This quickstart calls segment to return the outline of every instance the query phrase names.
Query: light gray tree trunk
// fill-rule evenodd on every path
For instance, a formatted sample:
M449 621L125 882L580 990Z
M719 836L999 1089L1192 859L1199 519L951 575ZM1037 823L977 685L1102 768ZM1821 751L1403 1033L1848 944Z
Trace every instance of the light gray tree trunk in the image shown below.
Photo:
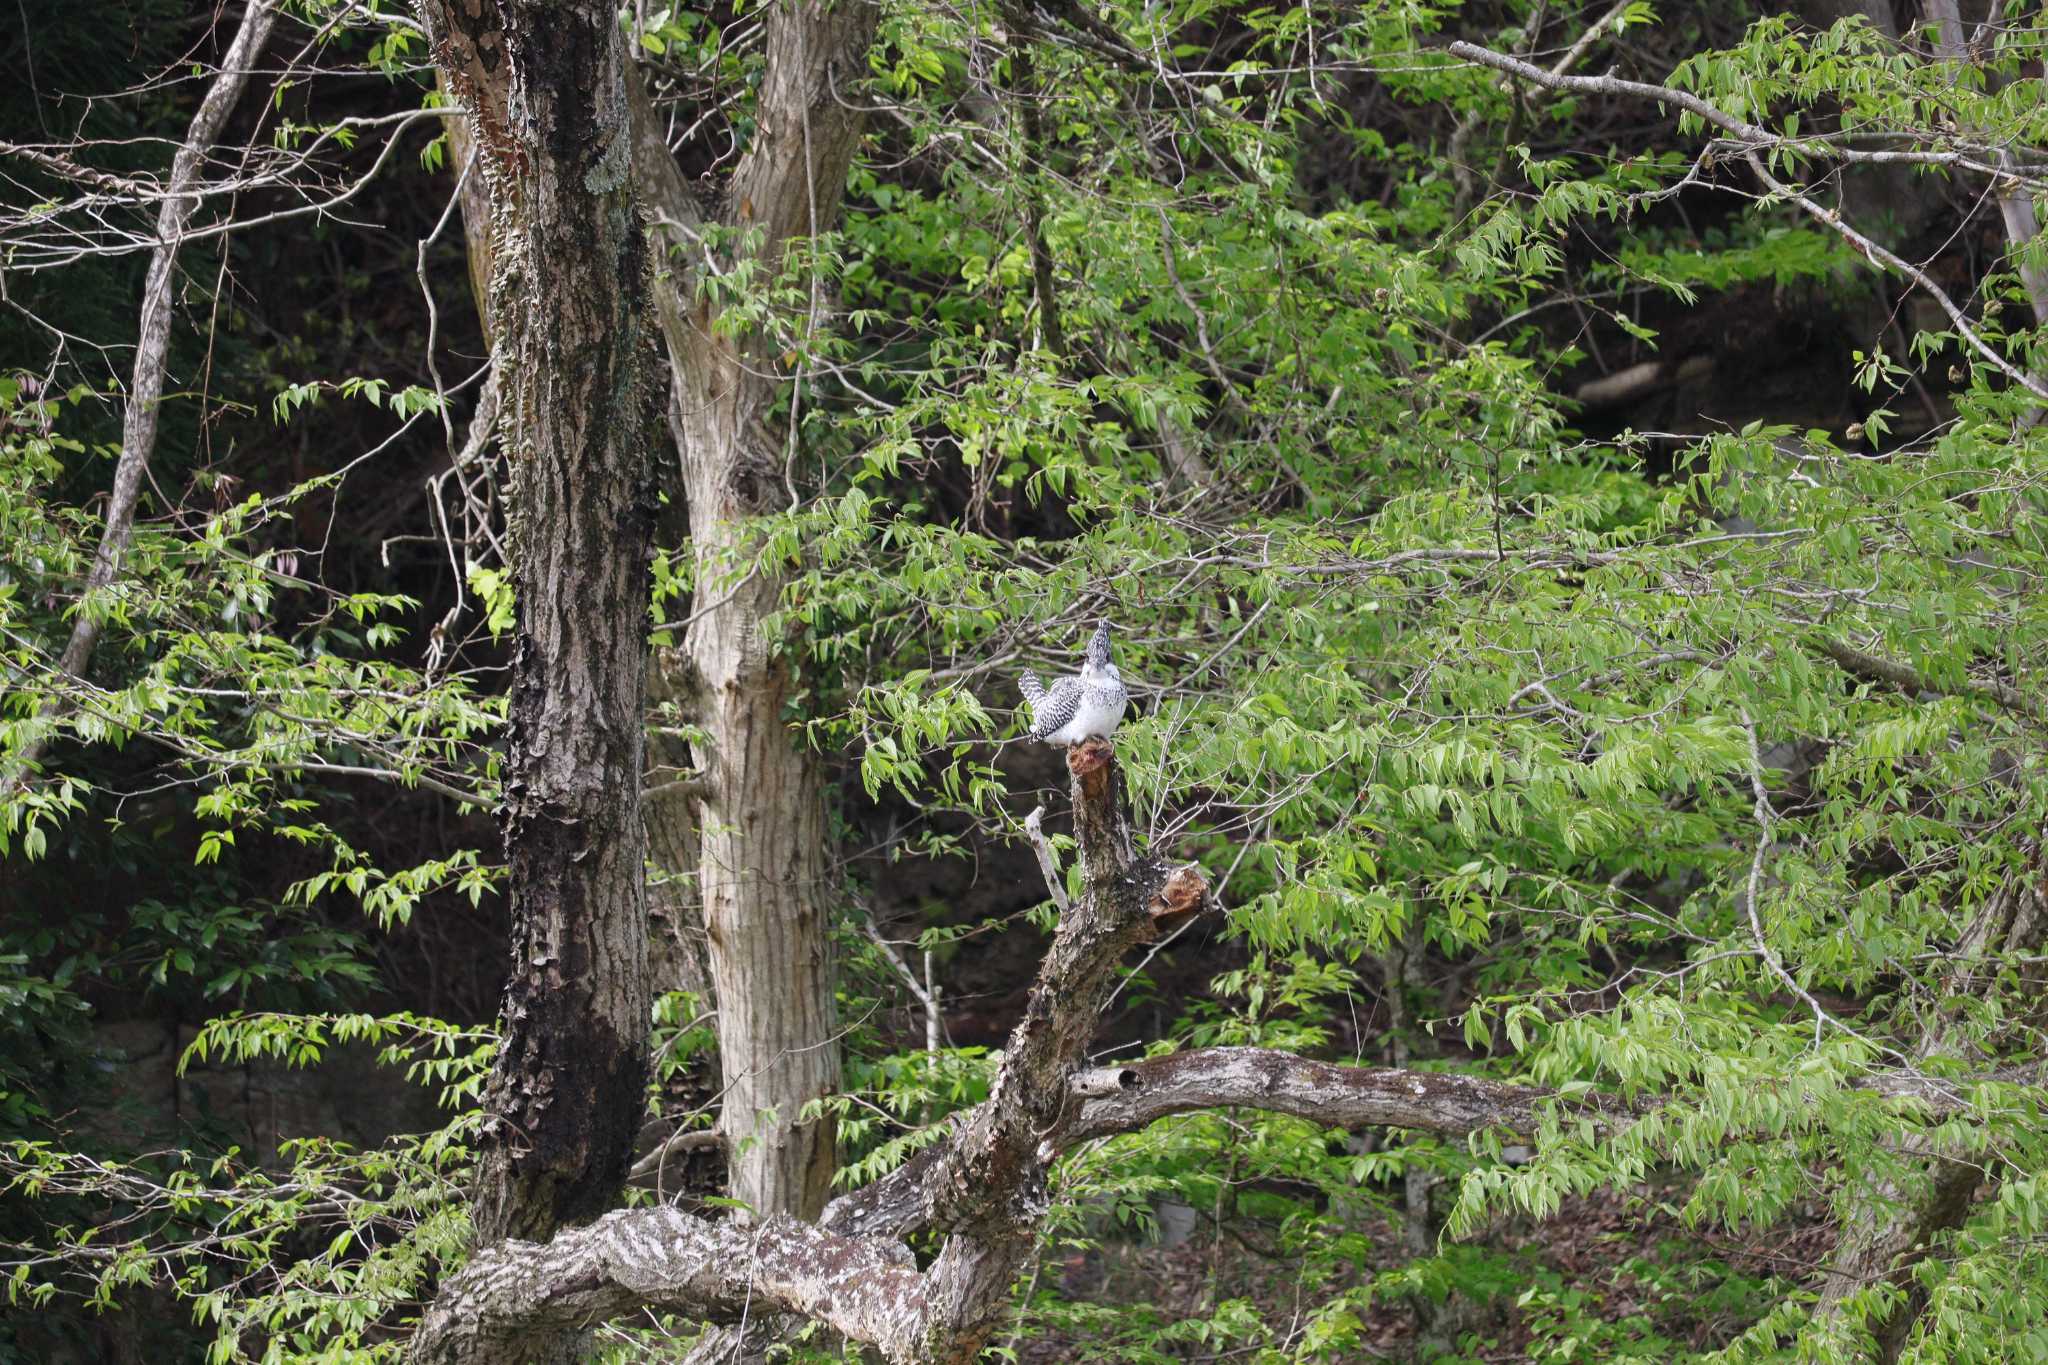
M1344 1069L1251 1049L1221 1049L1172 1057L1163 1088L1147 1085L1153 1062L1085 1074L1081 1066L1121 960L1134 943L1156 940L1211 903L1199 865L1172 865L1135 849L1113 753L1097 740L1070 757L1076 838L1086 891L1064 914L986 1102L959 1118L953 1132L883 1179L841 1202L820 1224L769 1214L755 1227L697 1219L670 1205L619 1212L542 1244L512 1241L484 1251L451 1279L425 1317L414 1351L423 1365L477 1365L521 1354L527 1341L651 1306L731 1320L774 1312L803 1313L905 1365L969 1365L1006 1314L1017 1271L1034 1246L1048 1201L1047 1176L1058 1153L1089 1134L1142 1124L1170 1109L1178 1092L1213 1101L1346 1106ZM897 1237L927 1226L945 1235L942 1251L923 1272ZM1402 1076L1399 1093L1440 1121L1424 1081Z
M655 650L656 688L673 697L705 737L690 755L700 772L693 825L662 817L653 830L655 863L671 870L694 864L717 1020L723 1080L721 1126L731 1161L731 1194L759 1213L815 1218L829 1193L836 1152L831 1122L802 1116L806 1104L837 1089L840 1077L829 931L832 900L821 772L793 742L783 713L796 685L789 662L762 623L778 606L784 578L774 567L751 570L751 519L787 507L792 494L789 435L767 417L781 384L777 357L760 337L718 335L718 304L695 287L705 259L700 213L650 116L641 122L635 172L669 249L655 286L678 397L673 419L698 579L689 624L679 645ZM802 2L767 10L767 60L753 139L734 174L722 225L751 234L764 277L774 274L793 241L827 230L838 211L860 124L846 97L860 76L877 13L870 4Z

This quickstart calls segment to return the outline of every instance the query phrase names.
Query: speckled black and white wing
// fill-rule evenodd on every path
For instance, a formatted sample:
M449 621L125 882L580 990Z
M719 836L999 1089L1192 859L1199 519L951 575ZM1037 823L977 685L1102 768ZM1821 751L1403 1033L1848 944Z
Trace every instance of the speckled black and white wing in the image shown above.
M1086 690L1080 679L1072 677L1058 679L1049 690L1040 686L1035 676L1027 674L1024 690L1032 709L1031 733L1035 739L1044 740L1060 731L1072 721L1082 706Z

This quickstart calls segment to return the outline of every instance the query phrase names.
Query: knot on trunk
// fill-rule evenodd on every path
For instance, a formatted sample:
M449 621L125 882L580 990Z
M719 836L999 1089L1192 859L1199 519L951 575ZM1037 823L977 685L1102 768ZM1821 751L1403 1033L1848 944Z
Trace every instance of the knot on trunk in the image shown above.
M1201 913L1209 899L1209 884L1200 864L1188 863L1172 869L1147 902L1146 911L1150 921L1145 938L1155 940L1172 933Z

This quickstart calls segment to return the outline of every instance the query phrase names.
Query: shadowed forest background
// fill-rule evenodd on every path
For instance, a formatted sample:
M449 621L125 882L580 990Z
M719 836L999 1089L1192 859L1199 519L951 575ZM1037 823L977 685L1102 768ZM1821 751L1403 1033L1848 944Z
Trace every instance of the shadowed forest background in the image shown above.
M0 1263L0 1362L780 1359L1215 1361L2048 1360L2042 980L2048 808L2048 257L2034 202L2048 186L2041 16L1994 0L1801 4L794 0L687 7L306 0L103 8L26 1L0 25ZM1108 752L1032 743L1017 676L1067 674L1105 619L1134 704Z

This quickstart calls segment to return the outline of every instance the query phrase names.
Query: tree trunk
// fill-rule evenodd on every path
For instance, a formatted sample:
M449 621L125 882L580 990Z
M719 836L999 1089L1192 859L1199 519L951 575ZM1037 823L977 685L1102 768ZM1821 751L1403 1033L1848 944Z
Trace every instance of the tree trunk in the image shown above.
M1997 192L2002 222L2017 272L2038 326L2048 326L2048 269L2026 251L2041 229L2033 195L2018 178L2000 181ZM1935 25L1937 54L1942 60L1960 65L1973 62L1969 37L1957 0L1925 0L1925 16ZM2011 148L2002 148L1997 156L2000 166L2009 170L2018 165ZM2022 77L2039 84L2041 76ZM1995 18L1999 8L1994 6L1991 11Z
M757 336L719 335L715 301L694 291L689 273L704 251L693 230L699 213L650 117L637 138L636 171L658 218L687 227L670 233L671 255L656 285L679 400L674 420L697 575L696 601L680 649L656 651L657 687L677 697L704 737L692 755L700 771L694 851L680 828L665 820L656 830L655 861L673 868L694 852L724 1074L721 1126L731 1158L731 1194L763 1216L780 1213L813 1219L823 1209L835 1163L832 1123L802 1118L804 1106L836 1089L841 1076L833 1000L823 782L816 764L794 746L782 715L794 683L789 663L761 623L778 605L784 579L774 568L749 569L749 520L788 505L787 436L765 419L781 385L776 358ZM793 3L767 11L767 61L754 138L733 177L727 224L754 235L763 278L773 275L792 240L825 230L838 211L860 121L841 96L857 78L876 18L872 5Z
M829 1118L802 1119L803 1106L836 1090L841 1076L833 1006L821 780L815 765L792 745L781 715L790 690L789 670L760 631L760 619L776 607L780 579L762 574L692 628L686 647L702 685L699 723L709 738L696 757L706 773L698 880L718 1022L723 1090L721 1127L731 1158L731 1195L762 1215L780 1212L811 1220L823 1210L835 1168L834 1134ZM701 566L709 566L738 536L734 522L707 529L700 519L695 541Z
M643 1110L649 1008L640 816L644 647L653 505L650 452L660 393L651 381L645 236L631 195L623 38L610 5L503 2L495 6L424 5L440 69L470 107L497 224L490 316L508 413L505 425L512 485L508 534L519 601L503 821L510 869L513 957L503 1008L504 1039L486 1094L474 1215L479 1244L540 1239L608 1209L624 1181ZM520 1345L520 1358L553 1359L575 1351L573 1338L542 1332Z
M1964 1220L1986 1174L1982 1161L1961 1153L1945 1153L1924 1143L1910 1149L1898 1169L1874 1179L1845 1218L1822 1290L1819 1312L1838 1331L1846 1327L1856 1295L1885 1281L1903 1294L1890 1308L1863 1318L1878 1360L1896 1360L1926 1302L1926 1291L1912 1274L1914 1266ZM1948 1008L1975 992L1977 977L2002 954L2037 950L2048 927L2048 898L2034 876L2014 877L1979 914L1953 955L1954 964L1943 984ZM1916 1053L1921 1062L1967 1055L1967 1047L1957 1036L1954 1014L1932 1021Z

